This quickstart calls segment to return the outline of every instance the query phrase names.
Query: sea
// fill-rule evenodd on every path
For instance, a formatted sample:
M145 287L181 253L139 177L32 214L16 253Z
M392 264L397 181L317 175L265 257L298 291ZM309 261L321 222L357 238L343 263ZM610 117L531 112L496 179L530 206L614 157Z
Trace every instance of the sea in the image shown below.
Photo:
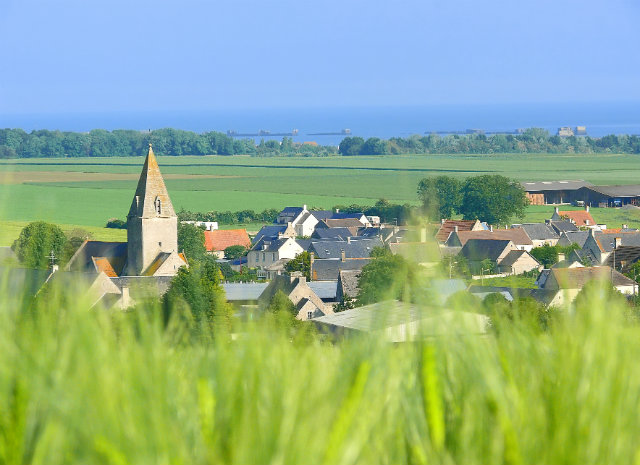
M220 109L185 111L135 111L70 113L14 114L0 113L0 128L21 128L27 131L42 129L85 132L95 128L145 130L169 127L199 132L214 131L234 131L239 134L258 134L261 130L280 135L251 136L254 140L282 139L282 134L297 133L292 137L295 142L316 142L322 145L337 145L345 136L345 129L353 136L386 138L428 134L434 132L463 132L469 129L479 129L488 132L510 132L529 127L544 128L554 135L559 127L585 126L588 136L600 137L610 134L640 134L640 102L602 103L558 103L386 106L292 108Z

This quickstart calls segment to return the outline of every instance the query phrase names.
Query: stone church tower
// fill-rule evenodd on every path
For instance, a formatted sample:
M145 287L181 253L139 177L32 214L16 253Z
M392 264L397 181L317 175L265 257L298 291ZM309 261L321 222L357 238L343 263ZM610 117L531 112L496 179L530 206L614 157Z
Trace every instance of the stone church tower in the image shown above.
M127 256L126 275L132 276L149 275L156 275L160 268L166 268L173 259L179 260L179 264L185 265L178 256L177 243L177 216L174 210L152 149L149 143L149 149L127 218ZM175 266L171 265L172 270L166 269L163 274L175 274Z

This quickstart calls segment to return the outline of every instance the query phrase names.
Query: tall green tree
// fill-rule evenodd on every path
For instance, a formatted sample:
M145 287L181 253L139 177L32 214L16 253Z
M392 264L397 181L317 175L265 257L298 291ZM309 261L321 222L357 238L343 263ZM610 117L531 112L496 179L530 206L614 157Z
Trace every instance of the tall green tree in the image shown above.
M63 231L56 225L40 221L38 222L33 222L24 227L12 247L19 260L25 267L45 269L49 266L51 252L59 260L63 256L63 252L67 239Z
M394 255L385 248L375 248L371 253L372 261L363 267L359 281L359 292L356 300L359 306L390 299L396 299L406 301L423 301L426 297L424 286L420 281L420 266L403 258L399 255Z
M310 259L311 255L308 251L304 251L296 257L288 262L285 267L288 272L293 272L297 271L301 272L306 276L307 280L310 280L310 272L311 268L310 263Z
M508 223L514 217L523 218L528 202L525 191L520 183L500 175L482 175L467 178L462 189L462 201L459 210L465 219L471 220L476 219L495 225Z
M202 229L190 224L185 224L179 223L178 228L178 250L183 251L189 260L199 260L204 256L206 252L204 232Z
M459 211L462 201L462 190L463 184L458 179L448 176L442 176L424 178L419 182L417 190L418 197L422 203L424 211L430 218L436 220L446 218L450 218Z

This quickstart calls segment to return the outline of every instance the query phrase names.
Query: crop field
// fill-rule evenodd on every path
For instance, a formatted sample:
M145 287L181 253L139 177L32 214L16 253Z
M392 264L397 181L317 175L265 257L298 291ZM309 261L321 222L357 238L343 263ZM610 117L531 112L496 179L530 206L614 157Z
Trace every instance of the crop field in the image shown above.
M597 184L631 184L640 181L640 166L636 155L563 155L541 154L513 155L494 154L490 155L435 155L374 157L278 158L255 158L244 156L159 157L159 162L175 207L196 211L279 208L289 205L303 205L327 208L340 204L373 204L381 197L397 203L416 203L416 185L422 177L444 174L460 177L496 173L521 180L583 179ZM0 168L0 242L7 244L7 237L16 236L10 226L36 220L43 220L69 226L76 225L94 228L96 237L102 238L102 228L110 217L125 218L144 159L130 158L35 159L1 160ZM617 225L623 222L640 226L640 214L634 211L593 211L596 221ZM536 221L550 216L548 207L531 207L525 221Z

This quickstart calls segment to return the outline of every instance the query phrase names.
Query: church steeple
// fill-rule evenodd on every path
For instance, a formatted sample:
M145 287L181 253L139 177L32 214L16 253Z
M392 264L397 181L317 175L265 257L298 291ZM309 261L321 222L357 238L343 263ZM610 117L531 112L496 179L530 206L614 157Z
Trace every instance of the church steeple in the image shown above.
M149 143L149 151L145 161L127 219L127 257L126 274L130 276L139 276L145 274L158 272L157 268L164 263L170 257L177 256L177 218L151 145Z
M135 194L129 212L128 217L139 217L143 218L164 217L171 217L176 215L170 199L154 153L150 142L148 153L139 180Z

